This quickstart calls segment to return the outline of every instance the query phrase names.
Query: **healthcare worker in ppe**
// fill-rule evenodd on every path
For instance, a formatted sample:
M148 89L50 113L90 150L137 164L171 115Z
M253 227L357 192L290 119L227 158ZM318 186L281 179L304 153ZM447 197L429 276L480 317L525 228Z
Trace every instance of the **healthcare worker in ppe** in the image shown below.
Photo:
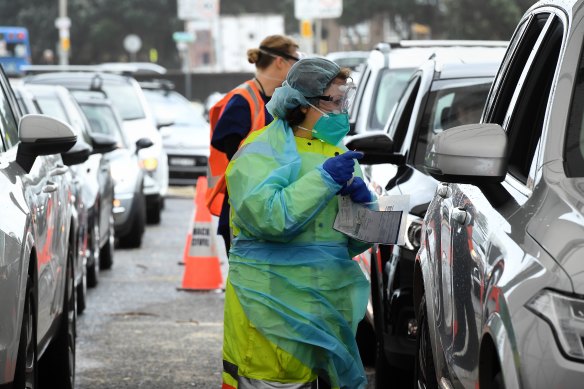
M355 340L357 325L364 316L369 294L369 283L352 257L366 250L370 246L351 239L331 228L338 210L338 195L344 195L359 203L368 203L375 200L362 179L358 163L361 153L347 150L341 142L349 129L347 114L349 100L355 89L349 82L349 71L324 58L305 58L293 65L281 87L276 89L267 107L275 119L272 123L248 136L227 167L226 178L230 198L232 227L235 236L229 257L229 272L225 298L223 362L223 389L271 388L304 389L323 387L358 389L365 387L367 381Z

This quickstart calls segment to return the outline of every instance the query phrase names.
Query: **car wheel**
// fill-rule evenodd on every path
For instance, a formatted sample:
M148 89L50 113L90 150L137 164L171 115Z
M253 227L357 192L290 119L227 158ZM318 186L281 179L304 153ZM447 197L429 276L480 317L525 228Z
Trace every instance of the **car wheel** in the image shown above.
M36 319L36 315L34 294L31 277L28 275L26 290L25 302L21 330L15 374L14 382L12 387L15 389L32 389L37 388L37 380L38 369L37 362Z
M95 215L92 228L91 239L91 261L88 261L87 268L87 282L88 287L94 287L98 284L99 280L100 258L100 234L99 227L97 219L98 215Z
M144 227L146 216L146 206L144 197L142 195L141 200L137 202L137 208L135 213L134 218L130 232L124 236L120 237L120 246L130 248L137 248L141 246L143 233L144 233Z
M160 197L150 205L147 209L147 223L150 224L159 224L161 220L161 214L163 205L163 201L162 197Z
M109 226L109 234L108 239L106 243L102 249L101 247L100 254L100 270L110 269L113 266L115 237L114 236L114 222L113 215L110 215Z
M433 389L438 387L433 359L432 349L427 318L427 308L425 298L423 295L418 310L418 332L416 340L417 350L417 354L414 374L415 380L415 387L422 389Z
M83 268L83 274L81 278L81 281L79 285L77 285L77 314L79 315L83 313L86 307L87 291L87 269L86 264Z
M63 311L60 317L60 322L58 331L55 338L47 351L43 357L40 367L40 382L47 383L47 387L67 389L74 389L75 373L76 335L76 289L74 286L74 275L71 259L67 266L67 278L65 284L65 294Z

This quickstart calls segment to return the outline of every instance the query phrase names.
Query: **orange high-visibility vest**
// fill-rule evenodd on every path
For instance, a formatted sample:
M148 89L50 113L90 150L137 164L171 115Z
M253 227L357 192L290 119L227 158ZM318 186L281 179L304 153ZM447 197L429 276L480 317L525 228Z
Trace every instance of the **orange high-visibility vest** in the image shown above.
M237 94L243 97L247 101L250 108L251 127L249 133L262 128L266 125L266 121L264 107L265 105L259 90L256 86L252 79L242 84L225 95L222 99L212 106L209 112L210 134L211 140L216 125L227 104L233 95ZM210 148L210 154L207 167L207 174L208 188L206 194L206 204L211 214L216 216L220 215L227 190L224 175L229 161L225 153L218 150L211 145Z

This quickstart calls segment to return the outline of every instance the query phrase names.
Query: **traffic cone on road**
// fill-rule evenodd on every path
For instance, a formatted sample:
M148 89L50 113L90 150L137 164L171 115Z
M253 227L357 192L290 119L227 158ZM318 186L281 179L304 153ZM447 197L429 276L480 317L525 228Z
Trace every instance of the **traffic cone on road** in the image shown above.
M197 181L194 202L194 209L193 218L187 236L183 257L185 268L181 287L180 290L207 290L222 289L223 285L220 263L217 251L217 240L213 231L211 215L205 204L205 195L207 188L207 181L206 177L199 177Z

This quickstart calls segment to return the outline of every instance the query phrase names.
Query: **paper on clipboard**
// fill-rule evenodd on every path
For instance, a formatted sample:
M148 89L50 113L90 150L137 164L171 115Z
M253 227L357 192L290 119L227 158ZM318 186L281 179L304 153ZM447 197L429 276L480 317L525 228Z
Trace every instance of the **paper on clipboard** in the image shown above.
M396 196L383 196L379 197L375 205L369 207L365 205L353 203L348 196L339 196L339 210L333 226L334 229L352 238L368 243L391 244L404 244L405 236L405 230L407 219L407 214L409 207L409 195L398 195Z

